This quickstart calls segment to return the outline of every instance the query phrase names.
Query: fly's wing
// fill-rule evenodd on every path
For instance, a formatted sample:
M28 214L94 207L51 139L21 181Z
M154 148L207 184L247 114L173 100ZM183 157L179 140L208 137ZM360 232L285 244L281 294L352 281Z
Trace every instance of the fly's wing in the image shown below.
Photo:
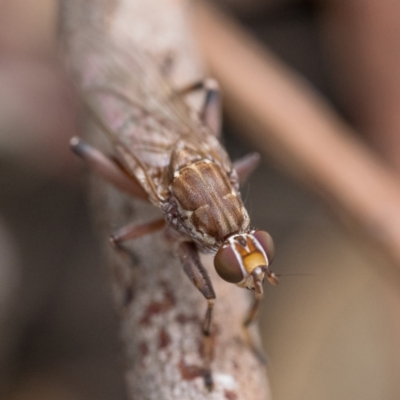
M183 142L197 151L203 157L217 162L230 174L231 164L226 153L209 129L201 124L197 114L187 106L183 99L178 97L162 76L160 72L161 66L147 53L131 45L124 47L106 39L97 37L95 41L89 41L82 47L80 57L85 75L80 77L79 86L86 105L96 121L112 141L122 163L140 182L154 204L158 204L167 197L169 184L168 167L172 152L179 142ZM134 52L127 49L135 48Z

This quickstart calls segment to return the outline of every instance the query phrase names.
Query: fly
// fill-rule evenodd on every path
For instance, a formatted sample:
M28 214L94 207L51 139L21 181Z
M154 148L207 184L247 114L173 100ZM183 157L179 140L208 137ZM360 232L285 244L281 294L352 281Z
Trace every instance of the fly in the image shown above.
M108 47L104 41L97 40L84 55L85 62L95 66L96 80L91 76L83 77L81 83L83 95L92 117L109 138L113 146L114 155L112 159L75 136L71 140L72 150L86 161L95 172L119 189L159 207L164 214L164 218L140 225L130 224L112 234L111 240L115 245L151 233L166 227L176 233L177 249L184 271L208 302L203 328L205 339L209 342L214 303L216 298L212 283L200 260L199 252L210 252L214 254L214 266L220 277L226 281L254 291L255 299L243 324L247 327L255 320L263 293L263 282L265 278L275 286L278 282L277 277L269 268L275 254L273 240L267 232L251 228L248 213L242 202L239 187L257 166L260 157L255 153L232 164L226 152L218 140L220 133L220 96L217 83L210 79L186 87L178 91L173 90L156 66L145 54L132 54L114 45ZM185 102L185 95L198 90L205 90L205 100L200 112L195 112ZM140 82L132 76L137 71L141 71L144 78Z

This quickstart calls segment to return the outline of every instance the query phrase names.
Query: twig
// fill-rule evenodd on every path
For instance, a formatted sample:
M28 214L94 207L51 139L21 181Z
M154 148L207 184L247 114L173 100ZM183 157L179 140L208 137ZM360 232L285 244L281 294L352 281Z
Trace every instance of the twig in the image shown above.
M211 257L203 257L214 283L217 295L213 333L215 348L212 369L215 387L211 394L206 391L203 380L203 370L201 321L207 304L184 274L174 251L161 233L139 239L130 244L127 251L111 251L108 239L110 232L132 220L140 222L152 220L157 212L155 208L123 195L102 182L96 181L92 194L95 217L102 222L101 233L106 249L109 253L112 283L116 307L121 317L121 330L126 352L127 384L131 399L246 399L253 400L270 398L265 371L246 344L242 323L249 304L246 291L222 282L213 271ZM199 76L200 69L185 25L182 10L186 2L162 0L122 0L118 2L87 0L64 0L62 14L63 39L66 45L68 57L75 74L96 79L93 66L82 64L76 49L92 34L95 28L107 33L114 40L145 48L158 58L172 53L174 62L173 74L176 82L187 83ZM92 126L87 133L87 140L101 146L104 135Z
M212 73L219 81L223 91L228 114L267 157L272 157L288 171L323 197L346 223L352 222L366 235L381 246L400 266L400 186L398 176L386 166L358 139L356 134L314 90L299 76L231 20L206 3L198 1L196 5L193 19L196 35Z

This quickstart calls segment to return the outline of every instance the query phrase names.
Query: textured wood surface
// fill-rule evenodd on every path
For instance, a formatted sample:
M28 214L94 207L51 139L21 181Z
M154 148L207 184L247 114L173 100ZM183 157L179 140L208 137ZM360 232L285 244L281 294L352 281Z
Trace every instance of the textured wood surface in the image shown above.
M98 222L99 232L110 261L110 274L116 307L121 318L121 333L126 355L126 375L129 394L131 399L246 399L253 400L270 398L265 369L248 347L242 325L243 319L249 306L249 297L246 291L222 281L213 270L211 256L202 258L212 278L217 296L212 334L215 349L212 362L212 370L216 388L210 393L204 388L201 323L206 307L206 302L185 276L175 252L174 243L162 232L130 242L128 252L115 252L109 247L108 238L111 231L131 221L144 222L161 215L157 209L120 193L106 184L94 178L91 194L95 218ZM75 76L96 73L92 66L82 63L77 49L96 28L106 32L112 39L136 48L142 47L151 52L155 59L164 60L166 55L172 55L173 65L171 79L175 85L188 83L202 76L202 70L185 22L184 11L188 4L183 1L161 0L122 0L118 2L68 0L63 3L62 22L62 38L66 49L67 63ZM107 149L107 144L102 133L89 122L85 131L86 140L100 148ZM251 332L258 338L257 328Z

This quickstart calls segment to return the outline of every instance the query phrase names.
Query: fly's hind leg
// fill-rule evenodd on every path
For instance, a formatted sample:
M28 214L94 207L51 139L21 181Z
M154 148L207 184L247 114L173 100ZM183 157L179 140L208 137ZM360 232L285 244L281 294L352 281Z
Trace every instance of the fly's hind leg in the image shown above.
M204 102L202 107L200 111L200 117L202 122L209 127L212 131L217 137L220 135L221 127L221 103L219 86L216 80L211 78L207 78L207 79L193 83L179 90L178 90L177 94L183 96L191 93L195 91L204 90L206 91Z
M113 160L98 150L94 148L77 137L73 137L70 142L72 151L79 156L88 164L90 168L105 180L113 185L120 190L133 196L144 200L148 200L148 196L135 178L130 175Z
M201 262L195 244L190 242L185 242L179 245L179 255L185 272L189 278L206 299L208 304L202 328L204 339L205 372L204 377L205 383L208 389L211 390L213 385L211 370L212 345L211 330L211 326L214 304L216 297L212 284L207 272Z
M100 176L108 182L112 184L117 188L135 197L148 200L148 196L137 181L118 161L111 158L86 143L78 137L73 137L70 142L72 150L79 156ZM118 246L128 240L134 239L154 232L164 227L165 223L165 219L159 219L154 221L140 225L135 224L137 223L127 225L111 235L110 240L113 245Z

